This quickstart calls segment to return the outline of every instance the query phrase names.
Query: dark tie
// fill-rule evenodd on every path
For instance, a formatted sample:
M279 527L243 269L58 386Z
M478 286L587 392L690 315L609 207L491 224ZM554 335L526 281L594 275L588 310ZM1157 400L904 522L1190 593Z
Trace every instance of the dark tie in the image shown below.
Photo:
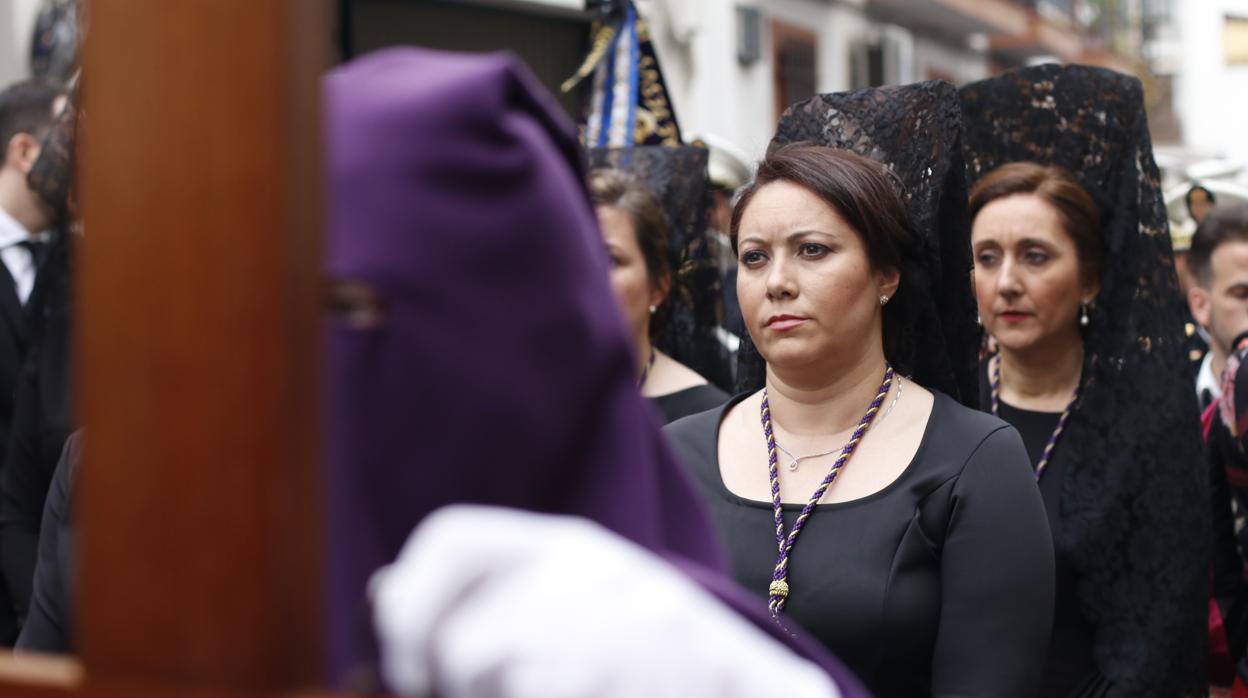
M48 249L48 244L42 241L27 240L17 243L17 245L26 249L30 252L36 271L41 269L45 260Z

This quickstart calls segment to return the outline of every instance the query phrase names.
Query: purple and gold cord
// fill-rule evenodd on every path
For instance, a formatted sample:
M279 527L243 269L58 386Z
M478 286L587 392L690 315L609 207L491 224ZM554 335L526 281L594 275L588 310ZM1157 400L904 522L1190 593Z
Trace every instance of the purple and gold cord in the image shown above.
M778 551L778 557L769 588L769 609L773 618L777 618L783 609L789 593L787 578L790 553L798 536L813 512L815 506L824 495L842 468L848 461L878 412L890 389L895 370L886 362L886 371L878 393L859 422L851 437L819 486L815 490L797 518L790 533L785 536L779 481L777 449L772 425L767 388L763 390L761 409L761 420L768 448L769 472Z
M638 388L644 387L651 370L655 363L657 355L655 349L651 346L648 362L643 368L638 381Z
M1059 418L1055 428L1048 440L1039 461L1034 468L1035 477L1038 481L1050 461L1051 455L1078 401L1078 388L1074 395ZM1000 401L999 397L1000 381L1001 355L997 353L990 361L991 411L994 416L999 416L999 409Z

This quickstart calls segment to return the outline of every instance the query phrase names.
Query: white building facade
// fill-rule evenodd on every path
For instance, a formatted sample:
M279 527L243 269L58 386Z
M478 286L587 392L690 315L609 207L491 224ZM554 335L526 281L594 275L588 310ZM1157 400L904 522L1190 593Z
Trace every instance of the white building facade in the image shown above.
M30 76L29 60L30 46L35 19L40 5L40 0L0 0L0 87Z
M867 0L770 0L746 6L732 0L639 0L638 7L651 25L653 42L666 77L676 113L686 137L709 136L732 143L751 159L761 158L784 105L813 94L846 90L877 84L896 84L936 78L947 79L960 84L988 76L990 65L985 51L971 49L964 36L945 37L881 20ZM798 72L792 84L786 78L786 72ZM807 60L809 73L799 64Z
M1183 125L1184 144L1188 149L1241 161L1248 161L1248 71L1248 0L1201 0L1197 2L1174 2L1172 6L1179 31L1179 58L1181 62L1176 78L1175 105Z

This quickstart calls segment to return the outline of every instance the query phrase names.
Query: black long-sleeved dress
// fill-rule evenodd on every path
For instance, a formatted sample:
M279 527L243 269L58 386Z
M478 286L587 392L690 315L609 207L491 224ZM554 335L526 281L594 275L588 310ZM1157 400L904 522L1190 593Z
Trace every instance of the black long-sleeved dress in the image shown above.
M802 625L851 667L877 696L1023 697L1035 694L1048 645L1054 598L1053 550L1044 509L1018 434L1004 423L938 393L919 449L901 475L883 490L855 501L819 505L793 549L790 566L791 591L783 618ZM676 421L664 430L701 488L730 556L735 578L764 604L777 553L771 502L742 499L725 488L719 469L718 432L725 411L745 397L741 395L723 407ZM790 530L801 505L785 505L786 530ZM759 453L759 468L767 468L766 453Z
M1054 624L1039 696L1043 698L1092 698L1107 694L1111 686L1097 667L1093 653L1096 626L1083 613L1077 594L1078 575L1071 561L1060 551L1056 551L1056 591ZM1062 413L1040 412L1020 409L1002 402L999 409L1001 418L1016 428L1022 437L1031 463L1038 463ZM1062 484L1069 461L1060 439L1038 484L1054 539L1058 536L1063 522L1059 506Z
M650 402L655 407L664 425L668 424L680 418L708 410L723 404L728 401L730 396L718 387L710 384L704 384L684 389L673 393L649 398Z

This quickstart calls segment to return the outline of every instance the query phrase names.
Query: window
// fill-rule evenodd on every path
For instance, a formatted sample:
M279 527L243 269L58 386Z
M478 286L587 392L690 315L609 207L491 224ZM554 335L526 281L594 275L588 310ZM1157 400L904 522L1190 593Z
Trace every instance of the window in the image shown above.
M804 28L773 20L772 25L774 79L777 119L789 105L816 96L817 75L816 66L816 34Z

